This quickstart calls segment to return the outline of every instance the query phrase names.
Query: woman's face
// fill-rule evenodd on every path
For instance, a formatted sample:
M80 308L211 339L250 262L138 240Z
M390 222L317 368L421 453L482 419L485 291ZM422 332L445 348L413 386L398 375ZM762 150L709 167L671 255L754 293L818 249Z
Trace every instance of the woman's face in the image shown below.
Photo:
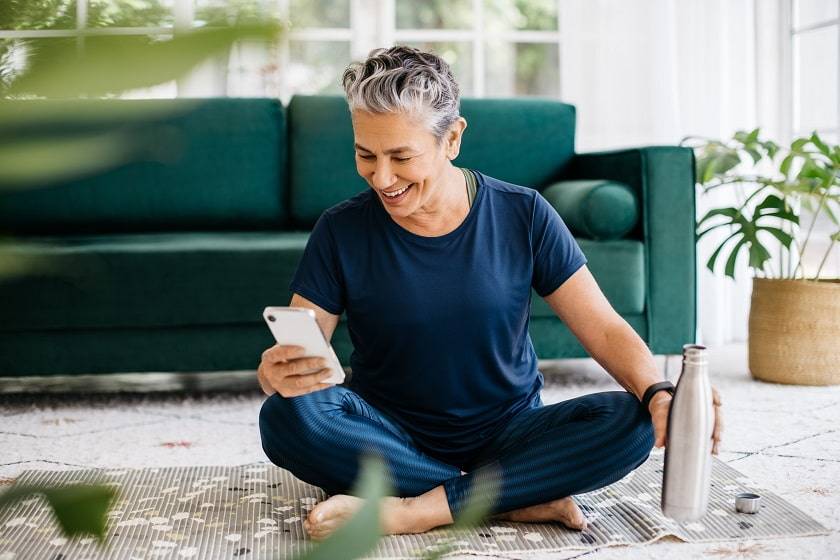
M381 199L383 205L390 214L401 217L439 207L444 198L444 188L442 178L449 167L450 157L456 155L461 133L456 133L457 139L454 155L452 149L453 141L448 137L438 144L433 134L421 123L402 113L377 114L356 110L352 115L355 143L355 155L357 170ZM395 197L388 197L385 193L398 193L407 187L406 191Z

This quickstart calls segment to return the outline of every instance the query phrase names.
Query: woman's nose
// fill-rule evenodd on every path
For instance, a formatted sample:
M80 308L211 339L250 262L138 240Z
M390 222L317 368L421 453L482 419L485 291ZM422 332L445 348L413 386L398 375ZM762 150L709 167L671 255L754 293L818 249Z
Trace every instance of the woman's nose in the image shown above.
M396 182L396 178L393 174L390 164L386 161L379 160L376 164L372 178L372 182L375 187L379 189L384 189L391 186Z

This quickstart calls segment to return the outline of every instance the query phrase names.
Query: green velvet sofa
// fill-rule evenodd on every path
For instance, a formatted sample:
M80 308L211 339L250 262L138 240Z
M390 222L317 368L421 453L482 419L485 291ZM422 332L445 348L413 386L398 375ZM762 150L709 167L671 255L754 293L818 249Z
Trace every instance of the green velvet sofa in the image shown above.
M0 191L0 229L17 239L15 252L50 264L15 277L0 279L0 376L166 371L176 372L256 369L262 351L274 342L260 316L265 305L288 305L288 285L312 227L322 211L368 187L355 171L351 123L344 99L332 96L297 96L286 106L273 99L235 99L131 101L123 100L77 101L95 126L118 118L114 107L140 109L168 104L182 110L161 120L167 132L176 135L178 148L105 171L33 189ZM574 153L575 111L572 106L548 99L463 99L461 112L469 122L457 165L542 191L551 185L552 201L570 225L589 261L590 268L610 302L657 354L679 354L684 343L694 342L696 306L693 154L680 147L645 147L598 153ZM586 357L584 349L539 296L532 292L530 333L539 358ZM614 218L625 223L620 237L599 238L581 217L587 212L608 229ZM347 366L352 348L343 316L332 341L340 360ZM633 213L610 211L611 190L599 187L605 181L631 204ZM44 117L38 125L61 129L68 124ZM43 101L16 101L26 110L37 112ZM85 119L75 115L72 127Z

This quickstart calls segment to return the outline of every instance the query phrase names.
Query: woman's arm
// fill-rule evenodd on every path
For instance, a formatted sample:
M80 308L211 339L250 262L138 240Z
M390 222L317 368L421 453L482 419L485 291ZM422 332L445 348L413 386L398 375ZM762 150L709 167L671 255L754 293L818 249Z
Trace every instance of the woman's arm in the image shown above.
M320 327L328 343L330 342L335 329L341 316L332 314L310 301L296 293L294 293L289 304L290 307L301 307L313 309L316 315L316 320Z
M645 390L652 384L663 380L657 369L653 356L645 343L625 320L614 310L601 291L587 266L583 265L556 290L544 298L556 314L572 332L591 356L621 385L636 396L641 401Z

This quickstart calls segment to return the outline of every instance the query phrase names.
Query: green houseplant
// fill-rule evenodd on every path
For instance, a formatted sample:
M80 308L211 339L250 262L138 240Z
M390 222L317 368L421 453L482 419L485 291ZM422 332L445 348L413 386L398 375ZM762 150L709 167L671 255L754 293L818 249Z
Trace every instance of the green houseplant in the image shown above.
M737 259L745 254L754 277L749 320L749 367L753 377L767 381L796 384L823 385L840 383L840 373L835 366L840 355L834 342L840 337L840 279L821 277L823 268L840 237L840 146L827 144L815 131L811 136L796 138L787 148L760 137L760 129L736 132L731 139L725 141L688 137L682 143L695 148L697 185L702 195L716 189L736 189L737 205L710 209L697 223L697 240L722 227L729 233L711 255L705 266L714 273L724 253L728 253L723 269L724 274L734 279ZM834 225L828 235L828 245L812 277L806 275L803 260L813 246L814 226L820 216L827 217ZM804 225L800 219L803 208L812 214ZM777 249L777 260L771 257Z

